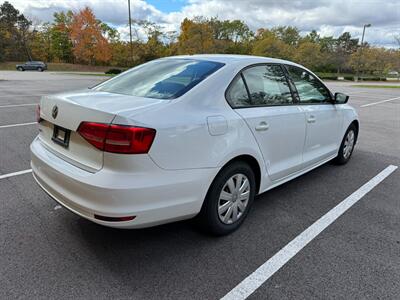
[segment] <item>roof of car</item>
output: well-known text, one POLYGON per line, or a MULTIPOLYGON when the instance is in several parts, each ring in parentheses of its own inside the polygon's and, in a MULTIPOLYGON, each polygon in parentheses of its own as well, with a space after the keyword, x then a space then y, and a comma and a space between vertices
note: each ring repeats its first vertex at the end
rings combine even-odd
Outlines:
POLYGON ((296 64, 289 61, 274 58, 258 56, 245 55, 223 54, 197 54, 195 55, 186 55, 174 56, 168 57, 168 59, 179 58, 193 59, 213 61, 222 63, 227 64, 240 63, 250 63, 248 64, 257 63, 275 63, 296 64))

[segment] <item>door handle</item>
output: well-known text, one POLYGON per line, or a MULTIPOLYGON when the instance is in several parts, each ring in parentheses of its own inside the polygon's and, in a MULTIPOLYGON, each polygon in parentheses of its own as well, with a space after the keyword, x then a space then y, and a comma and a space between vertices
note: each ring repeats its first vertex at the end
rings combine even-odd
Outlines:
POLYGON ((269 129, 269 124, 265 122, 260 122, 259 125, 258 124, 255 128, 256 131, 265 131, 269 129))
POLYGON ((307 120, 308 123, 315 123, 316 121, 316 120, 315 116, 309 116, 307 120))

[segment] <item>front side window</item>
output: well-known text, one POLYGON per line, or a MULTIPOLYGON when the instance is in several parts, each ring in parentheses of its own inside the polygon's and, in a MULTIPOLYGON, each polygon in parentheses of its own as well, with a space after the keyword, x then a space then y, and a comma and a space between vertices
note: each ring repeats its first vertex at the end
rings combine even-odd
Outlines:
POLYGON ((292 99, 291 92, 288 86, 288 82, 282 69, 279 65, 259 65, 244 70, 243 75, 249 91, 251 105, 257 106, 270 105, 286 105, 292 103, 292 99))
POLYGON ((143 97, 161 99, 172 99, 181 96, 203 80, 208 76, 216 71, 224 65, 223 63, 209 61, 190 59, 165 59, 163 60, 155 60, 139 66, 99 85, 93 88, 94 90, 143 97))
POLYGON ((329 103, 331 98, 329 91, 325 87, 317 78, 305 70, 299 67, 287 65, 287 69, 290 76, 294 83, 298 93, 299 97, 300 103, 329 103))

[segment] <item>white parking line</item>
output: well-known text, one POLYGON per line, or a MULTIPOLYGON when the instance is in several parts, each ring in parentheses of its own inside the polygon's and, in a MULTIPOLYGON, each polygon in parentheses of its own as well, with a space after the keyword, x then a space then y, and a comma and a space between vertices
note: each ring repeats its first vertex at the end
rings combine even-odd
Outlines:
POLYGON ((21 175, 32 172, 32 169, 28 169, 26 170, 20 171, 6 174, 0 175, 0 179, 3 179, 16 176, 21 175))
POLYGON ((362 107, 366 107, 376 105, 383 103, 392 101, 397 100, 399 100, 400 98, 400 97, 396 97, 394 98, 388 99, 376 102, 366 104, 359 106, 362 107))
POLYGON ((349 196, 314 223, 290 242, 256 270, 241 282, 238 285, 222 298, 222 300, 234 300, 245 299, 249 296, 282 267, 309 243, 338 218, 387 177, 398 168, 396 167, 398 166, 390 165, 382 171, 349 196))
POLYGON ((22 123, 16 124, 6 125, 2 125, 1 124, 0 129, 13 127, 24 126, 33 125, 38 123, 36 122, 31 122, 27 123, 22 123))
MULTIPOLYGON (((354 95, 353 98, 362 99, 366 99, 377 100, 382 99, 382 95, 370 94, 366 95, 354 95)), ((395 95, 384 95, 387 97, 393 97, 397 95, 395 95)))
MULTIPOLYGON (((367 91, 350 91, 350 89, 348 94, 347 92, 347 95, 351 96, 362 93, 364 93, 367 91)), ((346 91, 343 92, 346 94, 346 91)))
POLYGON ((21 104, 5 105, 0 105, 0 108, 6 108, 17 107, 30 106, 34 106, 38 104, 39 103, 30 103, 28 104, 21 104))

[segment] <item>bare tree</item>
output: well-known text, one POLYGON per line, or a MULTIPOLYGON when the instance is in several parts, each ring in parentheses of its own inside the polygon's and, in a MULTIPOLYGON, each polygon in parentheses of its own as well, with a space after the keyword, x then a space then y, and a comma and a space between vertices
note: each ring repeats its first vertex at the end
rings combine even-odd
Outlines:
POLYGON ((400 34, 396 34, 398 35, 394 35, 394 38, 397 43, 400 49, 400 34))

